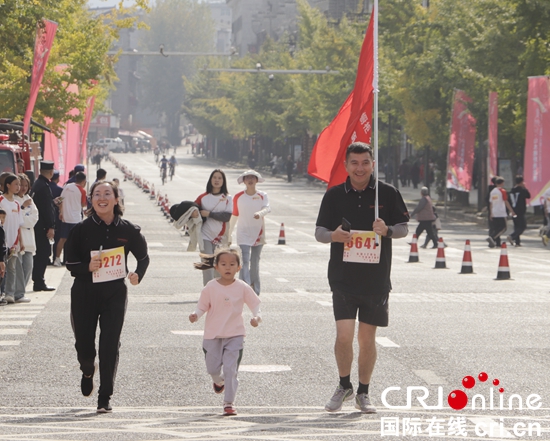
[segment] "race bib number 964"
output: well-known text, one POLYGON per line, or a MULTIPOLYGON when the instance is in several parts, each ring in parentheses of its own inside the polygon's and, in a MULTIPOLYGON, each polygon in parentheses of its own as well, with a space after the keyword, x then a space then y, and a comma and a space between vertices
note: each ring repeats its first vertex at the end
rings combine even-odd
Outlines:
POLYGON ((347 262, 378 264, 380 260, 381 246, 381 238, 379 238, 379 242, 377 246, 374 231, 351 230, 352 237, 350 241, 344 244, 343 261, 347 262))

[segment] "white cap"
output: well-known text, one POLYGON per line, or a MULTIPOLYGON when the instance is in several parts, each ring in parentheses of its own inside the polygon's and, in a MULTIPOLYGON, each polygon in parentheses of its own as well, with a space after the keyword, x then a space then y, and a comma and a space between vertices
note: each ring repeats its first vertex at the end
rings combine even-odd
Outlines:
POLYGON ((266 179, 262 178, 261 174, 251 169, 244 172, 239 176, 237 180, 239 184, 242 184, 244 180, 244 177, 249 176, 253 176, 257 177, 259 183, 266 181, 264 180, 266 179))

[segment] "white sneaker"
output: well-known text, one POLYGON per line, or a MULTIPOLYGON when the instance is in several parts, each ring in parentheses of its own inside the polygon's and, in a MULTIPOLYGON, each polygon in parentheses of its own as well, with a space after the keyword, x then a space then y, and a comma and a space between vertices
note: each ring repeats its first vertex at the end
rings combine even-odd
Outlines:
POLYGON ((61 261, 59 257, 56 257, 55 262, 54 260, 53 266, 57 267, 61 267, 62 265, 61 261))
POLYGON ((352 388, 348 389, 344 388, 339 384, 330 400, 329 400, 325 406, 325 410, 329 412, 339 412, 342 408, 344 402, 353 399, 355 395, 352 388))
POLYGON ((5 301, 6 300, 8 304, 12 304, 15 303, 15 300, 13 296, 6 295, 5 297, 5 301))
POLYGON ((31 299, 27 297, 24 296, 18 299, 15 299, 15 303, 27 303, 31 302, 31 299))

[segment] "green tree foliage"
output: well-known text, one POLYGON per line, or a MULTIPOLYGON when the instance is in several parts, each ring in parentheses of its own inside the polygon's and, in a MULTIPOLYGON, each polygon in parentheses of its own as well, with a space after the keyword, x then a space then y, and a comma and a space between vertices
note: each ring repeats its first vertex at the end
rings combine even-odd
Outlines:
MULTIPOLYGON (((184 52, 205 53, 214 52, 214 40, 213 23, 208 5, 192 0, 158 0, 146 20, 151 31, 143 34, 140 43, 140 50, 159 51, 159 45, 163 43, 165 52, 184 52)), ((194 57, 168 56, 170 57, 145 57, 141 85, 142 94, 140 101, 144 107, 154 112, 166 116, 168 136, 172 142, 179 142, 179 127, 182 105, 185 95, 185 88, 182 78, 191 76, 195 74, 194 57)))
POLYGON ((92 95, 98 96, 97 103, 101 106, 101 98, 105 98, 116 76, 113 67, 115 60, 107 55, 110 45, 117 37, 118 28, 135 25, 135 18, 129 18, 138 7, 147 8, 147 0, 137 0, 135 7, 123 8, 121 4, 118 10, 113 10, 105 15, 94 17, 87 9, 86 0, 1 0, 0 5, 0 91, 2 95, 3 117, 22 120, 29 97, 34 47, 37 24, 44 18, 58 23, 58 28, 40 91, 33 114, 34 119, 43 122, 45 117, 53 118, 52 128, 57 129, 68 119, 77 121, 82 119, 88 97, 92 95), (70 85, 76 85, 81 93, 77 94, 66 91, 70 85), (80 113, 68 113, 73 109, 78 109, 80 113), (91 80, 96 80, 98 84, 93 84, 91 80))

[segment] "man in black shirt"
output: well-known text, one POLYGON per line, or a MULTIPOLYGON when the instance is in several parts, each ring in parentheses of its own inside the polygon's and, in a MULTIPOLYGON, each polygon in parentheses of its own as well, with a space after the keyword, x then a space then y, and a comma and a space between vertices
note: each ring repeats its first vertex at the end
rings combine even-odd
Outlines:
POLYGON ((509 195, 509 200, 515 214, 513 218, 514 230, 507 238, 511 245, 521 246, 520 235, 526 230, 526 221, 525 217, 526 211, 526 200, 531 198, 530 192, 526 188, 523 176, 518 175, 515 180, 516 184, 510 192, 509 195))
POLYGON ((316 224, 315 238, 320 242, 331 243, 328 277, 333 296, 333 307, 336 324, 335 356, 341 381, 325 409, 330 412, 340 411, 344 402, 354 397, 350 376, 353 354, 353 344, 357 314, 359 321, 358 339, 359 347, 359 383, 355 405, 362 413, 376 413, 376 408, 371 404, 368 392, 369 384, 376 360, 376 348, 375 339, 377 326, 388 326, 388 298, 391 287, 390 277, 392 252, 392 238, 403 238, 408 234, 408 212, 400 193, 391 185, 378 181, 378 198, 379 216, 375 219, 375 201, 376 181, 373 175, 374 162, 371 146, 356 141, 347 148, 345 165, 348 175, 346 182, 329 189, 323 199, 316 224), (342 223, 352 224, 347 232, 342 227, 342 223))
POLYGON ((33 291, 53 291, 55 288, 47 286, 44 277, 46 269, 48 264, 52 246, 49 240, 54 240, 55 232, 55 218, 52 193, 50 185, 50 181, 54 173, 54 161, 41 161, 40 166, 40 174, 34 183, 31 191, 31 195, 39 213, 39 218, 34 227, 36 244, 36 253, 34 257, 32 277, 34 285, 33 291))

